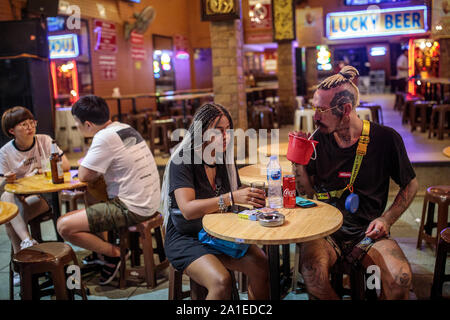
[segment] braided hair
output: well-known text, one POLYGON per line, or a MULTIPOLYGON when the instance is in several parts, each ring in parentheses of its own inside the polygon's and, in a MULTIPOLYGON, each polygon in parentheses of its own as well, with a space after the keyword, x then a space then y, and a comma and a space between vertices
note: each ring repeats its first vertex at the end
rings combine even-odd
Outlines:
POLYGON ((359 76, 359 72, 355 67, 351 66, 344 66, 339 73, 330 76, 324 80, 318 85, 317 89, 328 90, 339 87, 344 85, 348 85, 353 90, 355 95, 355 100, 351 102, 353 108, 359 105, 359 90, 352 80, 359 76))
MULTIPOLYGON (((170 214, 171 202, 169 193, 170 187, 170 170, 174 157, 180 154, 180 151, 194 150, 203 146, 203 139, 200 139, 202 145, 195 145, 195 136, 201 134, 201 137, 206 132, 217 117, 225 116, 228 120, 230 125, 230 129, 233 129, 233 124, 231 116, 227 109, 221 105, 216 103, 207 103, 198 109, 194 115, 192 123, 188 129, 188 132, 182 141, 176 148, 167 164, 165 169, 161 191, 160 212, 164 218, 164 227, 165 229, 170 214), (200 128, 199 124, 201 124, 201 133, 199 132, 200 128)), ((231 192, 237 190, 237 171, 232 153, 225 155, 226 160, 225 167, 227 171, 228 180, 231 192)))

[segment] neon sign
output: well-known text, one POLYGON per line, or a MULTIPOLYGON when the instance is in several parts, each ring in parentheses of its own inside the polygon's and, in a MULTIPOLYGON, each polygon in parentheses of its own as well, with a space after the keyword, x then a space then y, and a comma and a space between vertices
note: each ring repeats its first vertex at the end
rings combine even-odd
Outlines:
POLYGON ((65 35, 48 36, 49 51, 50 55, 50 59, 69 58, 74 58, 79 55, 78 38, 76 34, 63 34, 65 35))
POLYGON ((343 39, 367 37, 422 33, 426 32, 427 26, 427 6, 415 6, 384 9, 328 13, 326 19, 326 30, 327 38, 331 40, 338 39, 343 39))

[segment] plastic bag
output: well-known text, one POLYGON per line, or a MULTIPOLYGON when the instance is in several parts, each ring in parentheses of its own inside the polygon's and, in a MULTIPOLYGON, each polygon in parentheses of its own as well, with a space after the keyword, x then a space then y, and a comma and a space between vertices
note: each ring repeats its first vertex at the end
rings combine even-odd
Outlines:
POLYGON ((206 244, 219 251, 234 258, 238 259, 244 256, 250 246, 249 244, 241 244, 219 239, 210 235, 203 229, 198 233, 199 242, 206 244))

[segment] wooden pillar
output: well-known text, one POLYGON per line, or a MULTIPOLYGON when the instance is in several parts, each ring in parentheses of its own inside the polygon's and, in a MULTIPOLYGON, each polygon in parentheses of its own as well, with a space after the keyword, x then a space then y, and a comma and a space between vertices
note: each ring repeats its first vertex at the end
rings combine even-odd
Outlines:
POLYGON ((241 19, 227 21, 211 21, 210 31, 211 35, 212 60, 213 72, 213 84, 214 98, 215 102, 221 104, 230 111, 233 121, 234 127, 246 130, 248 125, 247 120, 247 107, 245 87, 245 81, 243 73, 243 24, 241 19))
POLYGON ((281 124, 292 124, 293 117, 295 108, 297 107, 296 96, 297 87, 296 76, 295 48, 292 42, 280 42, 278 45, 278 82, 279 86, 278 91, 279 100, 281 109, 280 112, 281 119, 280 120, 281 124))

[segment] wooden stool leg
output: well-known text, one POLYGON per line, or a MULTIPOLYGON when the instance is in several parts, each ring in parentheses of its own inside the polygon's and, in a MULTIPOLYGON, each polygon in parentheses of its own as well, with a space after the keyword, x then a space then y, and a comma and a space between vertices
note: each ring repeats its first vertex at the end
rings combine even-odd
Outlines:
POLYGON ((448 222, 447 224, 448 218, 448 205, 443 204, 439 204, 438 207, 438 211, 437 228, 436 247, 436 256, 437 254, 439 241, 440 239, 440 234, 443 229, 447 228, 448 222))
POLYGON ((146 230, 142 230, 141 235, 142 242, 143 246, 144 258, 145 271, 145 275, 147 286, 152 288, 156 287, 156 268, 154 260, 154 253, 153 249, 151 229, 146 227, 146 230))
POLYGON ((422 242, 422 235, 424 231, 424 226, 427 208, 428 199, 426 195, 425 194, 424 200, 422 214, 419 230, 418 237, 417 245, 416 248, 419 249, 421 248, 422 242))
POLYGON ((32 275, 29 271, 24 268, 20 267, 20 277, 21 285, 20 283, 21 299, 24 300, 32 300, 33 298, 33 288, 32 281, 33 283, 32 275))
POLYGON ((158 254, 160 263, 167 259, 166 258, 163 245, 163 239, 164 235, 163 235, 160 227, 156 227, 154 230, 154 232, 157 248, 156 250, 158 254))
POLYGON ((438 244, 436 259, 433 279, 431 291, 431 299, 437 299, 442 297, 443 284, 445 277, 445 269, 448 247, 448 245, 441 239, 438 244))
POLYGON ((66 280, 65 276, 64 267, 61 265, 57 265, 51 270, 52 278, 54 286, 56 298, 58 300, 68 300, 68 293, 66 287, 66 280))
POLYGON ((128 246, 128 241, 129 233, 127 228, 121 228, 120 233, 120 250, 121 264, 119 272, 120 274, 119 283, 119 287, 120 289, 124 289, 126 285, 126 262, 127 262, 125 258, 126 256, 126 251, 129 245, 128 246))

